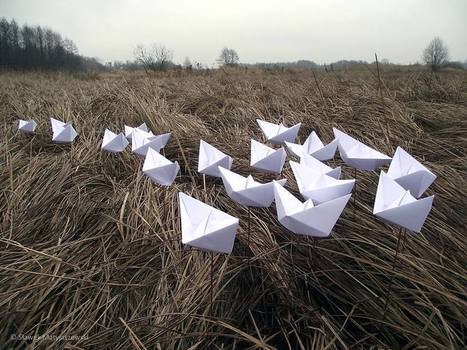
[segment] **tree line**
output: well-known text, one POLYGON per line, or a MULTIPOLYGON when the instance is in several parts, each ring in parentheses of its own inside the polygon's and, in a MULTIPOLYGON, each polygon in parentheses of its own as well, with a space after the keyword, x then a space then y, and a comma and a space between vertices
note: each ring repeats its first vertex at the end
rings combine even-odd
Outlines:
POLYGON ((99 68, 100 65, 96 59, 83 57, 78 54, 78 50, 74 42, 68 38, 64 38, 58 33, 47 27, 23 25, 19 26, 15 20, 8 21, 6 18, 0 18, 0 69, 31 70, 70 70, 74 71, 99 68))
MULTIPOLYGON (((154 44, 151 48, 139 44, 134 51, 134 61, 108 63, 105 67, 96 58, 90 58, 79 55, 77 47, 73 41, 67 38, 63 38, 60 34, 47 27, 24 25, 20 27, 13 18, 10 22, 5 18, 0 18, 0 69, 31 70, 67 70, 74 71, 112 69, 136 70, 141 69, 147 71, 163 71, 169 69, 204 69, 205 67, 199 62, 192 63, 187 56, 183 65, 175 64, 173 60, 173 52, 164 46, 154 44)), ((262 63, 248 64, 240 64, 239 56, 235 49, 224 47, 216 60, 219 66, 241 66, 245 68, 274 69, 321 69, 330 70, 364 66, 370 63, 364 61, 350 61, 344 60, 325 65, 320 65, 310 60, 302 60, 295 62, 262 63)), ((450 62, 448 48, 440 38, 434 38, 424 50, 422 58, 426 66, 435 71, 444 67, 461 68, 467 68, 467 62, 450 62)), ((392 64, 387 60, 382 59, 382 64, 392 64)))

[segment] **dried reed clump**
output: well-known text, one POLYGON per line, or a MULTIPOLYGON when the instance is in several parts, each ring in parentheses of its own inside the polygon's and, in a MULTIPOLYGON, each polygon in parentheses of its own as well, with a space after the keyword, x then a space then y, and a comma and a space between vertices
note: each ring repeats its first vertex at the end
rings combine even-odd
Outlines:
MULTIPOLYGON (((411 73, 385 72, 380 82, 372 72, 315 74, 308 72, 267 73, 259 71, 224 70, 207 74, 160 74, 149 78, 136 74, 108 74, 92 80, 64 75, 26 74, 2 74, 0 81, 0 196, 0 343, 3 348, 88 348, 111 349, 261 348, 270 349, 425 348, 434 349, 460 348, 464 345, 464 323, 467 311, 465 297, 466 155, 467 105, 466 74, 440 76, 427 88, 426 77, 411 73), (436 195, 434 206, 421 235, 405 234, 396 266, 392 265, 399 231, 377 220, 371 213, 379 173, 358 173, 358 194, 355 202, 350 201, 330 238, 316 241, 291 234, 279 225, 273 209, 251 209, 250 242, 247 237, 249 211, 228 199, 219 180, 208 178, 206 191, 196 169, 199 138, 211 142, 234 157, 234 171, 249 174, 249 138, 261 139, 255 118, 304 124, 299 134, 301 141, 314 129, 328 142, 334 125, 390 155, 398 145, 413 153, 439 176, 429 192, 436 195), (181 190, 242 219, 233 255, 229 256, 212 255, 181 247, 177 195, 181 190), (181 164, 181 175, 174 186, 165 189, 154 185, 141 173, 142 160, 128 151, 118 155, 102 154, 99 149, 105 127, 120 131, 124 124, 135 125, 144 121, 156 132, 170 131, 174 134, 164 153, 181 164), (73 122, 80 135, 72 146, 51 145, 48 119, 51 115, 73 122), (34 138, 16 133, 16 117, 34 117, 40 125, 34 138), (37 336, 34 340, 17 339, 17 335, 37 336)), ((288 165, 284 173, 293 189, 294 181, 288 165)), ((344 166, 345 176, 352 176, 354 171, 344 166)))

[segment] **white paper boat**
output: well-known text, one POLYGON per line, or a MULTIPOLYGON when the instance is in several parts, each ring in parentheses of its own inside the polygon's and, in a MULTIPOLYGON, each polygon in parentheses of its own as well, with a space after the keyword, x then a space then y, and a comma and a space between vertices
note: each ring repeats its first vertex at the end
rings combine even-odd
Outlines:
POLYGON ((434 196, 426 197, 421 199, 417 199, 412 196, 409 191, 405 189, 392 179, 383 171, 381 171, 376 196, 373 212, 374 215, 389 222, 410 230, 419 233, 431 209, 434 196))
POLYGON ((268 172, 277 173, 281 173, 287 155, 285 149, 282 147, 275 149, 256 141, 251 138, 251 155, 250 166, 263 171, 268 172))
POLYGON ((142 156, 146 156, 147 150, 150 148, 152 148, 158 152, 165 147, 170 138, 171 134, 167 133, 159 135, 154 135, 150 132, 145 132, 138 129, 134 129, 132 133, 132 152, 142 156))
POLYGON ((198 172, 208 175, 216 177, 220 177, 218 166, 222 167, 226 169, 230 169, 232 165, 233 159, 229 156, 219 150, 208 143, 200 139, 199 157, 198 164, 198 172))
POLYGON ((343 180, 339 180, 314 170, 301 164, 291 161, 290 164, 300 192, 305 199, 312 199, 314 204, 319 204, 350 194, 355 183, 355 179, 343 180))
POLYGON ((310 155, 303 155, 300 159, 300 164, 307 167, 312 169, 312 170, 321 174, 325 174, 332 177, 336 179, 339 179, 341 174, 341 167, 332 168, 310 155))
POLYGON ((152 134, 145 123, 144 123, 137 127, 132 127, 125 125, 124 128, 125 132, 125 136, 129 142, 132 142, 132 138, 133 132, 134 129, 138 129, 145 132, 150 133, 152 134))
POLYGON ((73 127, 71 122, 65 123, 60 121, 53 118, 50 118, 53 134, 52 141, 56 143, 72 143, 78 134, 73 127))
POLYGON ((398 147, 393 157, 393 159, 389 167, 387 175, 393 179, 406 190, 410 190, 410 192, 415 198, 419 198, 428 188, 432 184, 436 178, 436 175, 432 173, 429 169, 424 166, 408 153, 400 147, 398 147))
MULTIPOLYGON (((224 186, 229 197, 236 202, 242 205, 256 207, 269 207, 272 203, 274 199, 273 182, 263 183, 256 182, 251 175, 245 177, 226 169, 219 167, 219 171, 223 181, 224 186)), ((282 179, 276 182, 283 187, 286 183, 286 179, 282 179)))
POLYGON ((34 133, 37 126, 37 123, 33 120, 19 120, 18 126, 18 130, 19 130, 25 133, 34 133))
POLYGON ((289 142, 285 142, 288 149, 291 153, 300 158, 304 155, 310 155, 317 159, 321 161, 333 159, 338 145, 338 140, 335 139, 325 146, 318 136, 314 130, 306 140, 303 145, 293 143, 289 142))
POLYGON ((102 150, 105 150, 112 153, 118 153, 124 151, 125 149, 128 145, 129 144, 123 133, 117 134, 114 133, 108 129, 106 129, 104 135, 103 141, 101 147, 102 150))
POLYGON ((282 123, 276 124, 257 119, 257 123, 268 141, 275 144, 282 144, 287 141, 288 142, 294 142, 299 130, 301 123, 299 123, 291 127, 285 127, 282 123))
POLYGON ((239 223, 239 219, 210 206, 179 191, 179 200, 182 231, 182 243, 206 251, 210 251, 231 254, 233 247, 236 233, 239 223))
POLYGON ((150 177, 152 181, 164 186, 170 186, 175 179, 180 169, 180 167, 177 161, 172 162, 150 147, 147 152, 145 160, 143 166, 143 173, 150 177))
POLYGON ((344 196, 315 206, 312 200, 302 202, 295 197, 284 188, 278 184, 274 184, 274 190, 277 214, 279 222, 285 227, 296 234, 318 237, 328 237, 345 207, 351 195, 349 194, 344 196))
POLYGON ((345 163, 357 169, 364 170, 374 170, 379 167, 390 162, 391 158, 366 145, 337 129, 333 127, 333 130, 335 137, 338 141, 339 152, 342 159, 345 163))

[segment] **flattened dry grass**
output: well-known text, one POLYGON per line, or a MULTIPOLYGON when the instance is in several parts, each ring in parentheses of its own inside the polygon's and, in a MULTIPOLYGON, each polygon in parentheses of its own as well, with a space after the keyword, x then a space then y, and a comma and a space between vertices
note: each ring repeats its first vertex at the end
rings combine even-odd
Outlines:
MULTIPOLYGON (((0 79, 0 216, 0 342, 5 348, 194 349, 268 349, 427 348, 432 349, 463 348, 464 338, 466 267, 465 263, 467 74, 450 72, 435 78, 423 73, 385 72, 381 83, 372 72, 315 74, 308 72, 274 72, 223 70, 209 73, 168 73, 149 77, 127 73, 103 75, 93 80, 56 74, 1 74, 0 79), (199 139, 204 139, 234 157, 234 172, 257 175, 262 179, 272 179, 249 168, 249 139, 262 139, 255 118, 292 124, 303 122, 299 137, 302 142, 313 129, 328 143, 332 138, 332 126, 338 127, 389 155, 400 145, 417 157, 439 176, 427 193, 436 195, 433 209, 421 234, 403 235, 397 265, 393 265, 399 230, 382 223, 371 214, 378 177, 378 172, 358 172, 358 198, 350 201, 329 239, 317 241, 288 232, 278 224, 274 208, 248 210, 229 200, 219 179, 208 178, 205 191, 202 177, 196 172, 199 139), (177 195, 180 190, 242 219, 232 256, 212 255, 181 247, 177 195), (171 188, 155 186, 142 173, 142 160, 128 150, 116 156, 99 152, 103 129, 122 130, 124 124, 137 125, 144 121, 155 132, 172 132, 172 139, 164 151, 166 156, 181 163, 181 174, 171 188), (72 145, 59 146, 51 143, 48 117, 72 121, 80 135, 72 145), (17 117, 34 118, 39 124, 37 135, 31 137, 16 132, 17 117), (37 336, 35 340, 12 340, 12 334, 37 336), (251 215, 249 240, 247 216, 251 215)), ((288 164, 284 171, 290 189, 298 193, 288 164)), ((345 178, 353 176, 353 170, 343 165, 345 178)), ((339 157, 331 164, 341 165, 339 157)))

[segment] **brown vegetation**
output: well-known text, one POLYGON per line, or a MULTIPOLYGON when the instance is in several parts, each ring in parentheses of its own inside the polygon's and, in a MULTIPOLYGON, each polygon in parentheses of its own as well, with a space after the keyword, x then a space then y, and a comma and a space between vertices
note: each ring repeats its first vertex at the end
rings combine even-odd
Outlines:
MULTIPOLYGON (((0 343, 2 348, 49 347, 116 349, 229 349, 260 348, 269 349, 424 348, 434 349, 461 348, 465 342, 463 324, 467 312, 465 296, 466 274, 466 181, 467 73, 451 71, 436 77, 425 72, 384 72, 380 81, 375 72, 313 74, 309 72, 269 72, 226 69, 208 73, 159 73, 153 76, 120 73, 88 77, 33 73, 21 75, 5 73, 0 76, 0 343), (196 169, 199 138, 204 139, 234 157, 234 170, 244 175, 253 171, 249 166, 249 138, 261 139, 255 118, 292 124, 301 121, 300 142, 313 130, 329 143, 334 125, 389 155, 400 145, 413 154, 439 176, 428 192, 435 195, 434 206, 421 234, 406 234, 397 264, 393 266, 398 230, 381 222, 371 214, 379 172, 358 173, 358 200, 349 203, 329 239, 316 241, 289 233, 277 221, 274 208, 251 211, 251 242, 247 246, 247 209, 229 200, 219 179, 207 179, 207 191, 196 169), (232 256, 214 255, 212 271, 209 254, 181 248, 177 196, 181 190, 242 219, 232 256), (171 188, 156 187, 142 172, 142 160, 128 150, 118 156, 101 153, 99 145, 106 127, 116 131, 145 121, 154 132, 173 132, 165 153, 167 157, 180 162, 182 174, 171 188), (52 145, 48 118, 52 116, 72 122, 80 134, 72 146, 52 145), (37 136, 31 137, 16 132, 17 117, 33 117, 39 124, 37 136), (12 334, 53 337, 83 337, 79 339, 13 340, 12 334), (391 289, 387 313, 382 317, 389 284, 391 289)), ((288 165, 284 172, 294 192, 296 185, 288 165)), ((353 176, 353 170, 344 165, 344 177, 353 176)))

